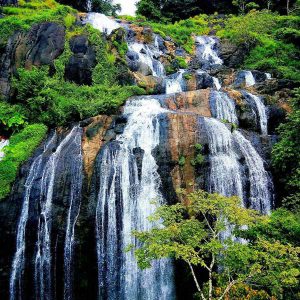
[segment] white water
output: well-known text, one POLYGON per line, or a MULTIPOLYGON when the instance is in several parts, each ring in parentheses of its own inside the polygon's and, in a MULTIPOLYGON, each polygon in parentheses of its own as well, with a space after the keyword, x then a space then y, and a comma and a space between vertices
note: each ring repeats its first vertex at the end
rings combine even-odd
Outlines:
POLYGON ((268 174, 264 168, 264 163, 262 159, 250 142, 236 129, 233 134, 234 140, 238 145, 240 150, 245 158, 246 164, 248 168, 249 172, 250 190, 250 197, 249 201, 250 205, 250 208, 257 210, 265 214, 270 213, 272 205, 272 183, 270 178, 268 174))
POLYGON ((145 231, 151 229, 152 225, 147 219, 155 210, 155 206, 150 202, 154 200, 161 204, 165 202, 159 190, 160 179, 157 171, 158 167, 152 154, 153 149, 159 144, 159 123, 158 116, 166 111, 162 108, 157 100, 153 99, 132 100, 126 103, 124 114, 128 116, 128 122, 123 133, 117 139, 117 143, 107 146, 103 151, 100 167, 100 189, 98 195, 98 199, 96 223, 99 279, 99 296, 109 300, 118 299, 130 300, 137 299, 154 300, 158 299, 165 300, 175 299, 175 295, 173 279, 173 269, 171 261, 166 259, 154 261, 150 269, 140 270, 137 265, 133 252, 123 252, 126 246, 137 243, 132 234, 133 230, 145 231), (139 174, 138 164, 134 154, 138 148, 142 154, 141 169, 139 174))
POLYGON ((247 87, 255 85, 256 81, 255 83, 255 79, 251 71, 244 71, 245 86, 247 87))
POLYGON ((232 135, 229 129, 224 124, 217 120, 212 118, 204 118, 204 123, 209 141, 210 157, 211 167, 209 179, 209 192, 217 192, 227 196, 239 196, 242 202, 244 200, 242 178, 237 157, 234 151, 232 135))
POLYGON ((5 155, 3 151, 5 146, 8 146, 9 144, 9 140, 3 140, 5 139, 1 140, 0 141, 0 161, 3 159, 4 155, 5 155))
POLYGON ((216 90, 220 90, 221 89, 221 85, 219 79, 215 77, 212 77, 213 79, 214 86, 216 90))
POLYGON ((151 71, 153 76, 162 77, 164 77, 165 73, 165 70, 163 64, 157 59, 160 57, 161 53, 158 48, 154 48, 154 49, 150 48, 148 45, 134 42, 128 45, 128 49, 133 52, 137 53, 138 56, 140 61, 149 67, 151 71))
POLYGON ((252 94, 248 92, 244 92, 244 93, 246 96, 246 100, 248 100, 251 107, 252 106, 253 107, 258 118, 258 119, 260 126, 261 133, 264 135, 267 135, 268 133, 268 121, 267 117, 266 108, 262 101, 260 97, 252 94))
POLYGON ((83 161, 81 145, 82 135, 82 129, 78 127, 75 127, 74 132, 72 139, 72 146, 73 150, 71 154, 72 158, 71 185, 70 190, 71 192, 69 202, 69 209, 67 221, 66 235, 65 239, 64 254, 64 300, 73 300, 73 284, 72 286, 73 278, 73 260, 75 236, 75 226, 79 215, 81 202, 81 191, 83 180, 83 161))
POLYGON ((238 120, 236 114, 235 103, 226 93, 213 90, 210 95, 210 99, 211 109, 213 117, 214 117, 221 120, 226 120, 231 123, 238 124, 238 120))
POLYGON ((30 197, 34 183, 40 174, 42 165, 43 154, 51 149, 53 145, 53 141, 56 139, 56 135, 54 134, 51 140, 46 144, 44 148, 44 152, 37 157, 32 164, 27 178, 25 184, 25 189, 23 205, 22 206, 20 218, 17 229, 16 250, 13 261, 11 274, 10 279, 10 300, 18 299, 22 299, 23 280, 25 263, 25 258, 26 242, 25 238, 26 234, 26 230, 29 212, 29 205, 30 197))
POLYGON ((209 36, 197 36, 196 38, 197 54, 203 59, 211 63, 211 64, 215 64, 219 65, 223 64, 223 62, 220 58, 217 53, 216 48, 218 42, 217 39, 209 36))
POLYGON ((108 35, 112 33, 112 31, 120 27, 120 25, 114 20, 110 18, 103 14, 97 13, 88 13, 87 17, 86 22, 89 23, 93 26, 93 28, 97 29, 104 33, 108 35))
POLYGON ((266 77, 267 81, 268 80, 272 79, 272 77, 271 73, 265 73, 266 77))
POLYGON ((60 158, 64 159, 63 152, 65 153, 68 147, 72 148, 73 144, 72 143, 81 132, 78 127, 74 127, 68 135, 61 142, 54 153, 50 157, 44 167, 41 181, 39 205, 41 209, 38 224, 37 234, 38 234, 36 255, 34 260, 35 270, 35 276, 36 298, 39 299, 52 299, 52 288, 51 263, 52 259, 51 254, 51 236, 52 204, 56 171, 60 158))
POLYGON ((91 12, 92 10, 92 0, 87 0, 86 2, 86 6, 87 12, 91 12))
POLYGON ((183 76, 184 70, 179 70, 179 72, 177 73, 175 78, 166 79, 166 94, 176 93, 181 92, 183 91, 182 87, 183 83, 183 76))

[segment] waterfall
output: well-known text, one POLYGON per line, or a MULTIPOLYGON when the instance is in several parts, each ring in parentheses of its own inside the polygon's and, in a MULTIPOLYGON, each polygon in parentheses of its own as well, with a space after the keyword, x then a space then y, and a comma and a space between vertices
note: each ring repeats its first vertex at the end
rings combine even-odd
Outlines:
POLYGON ((86 23, 90 23, 91 24, 93 28, 97 29, 102 32, 108 35, 112 33, 112 31, 120 27, 119 23, 103 14, 99 13, 88 13, 86 21, 86 23))
POLYGON ((264 163, 262 159, 250 142, 238 131, 236 129, 233 134, 234 139, 238 146, 245 159, 249 171, 250 191, 250 197, 249 202, 250 204, 250 208, 257 210, 265 214, 270 213, 272 205, 273 197, 272 191, 273 187, 272 182, 269 176, 264 167, 264 163))
POLYGON ((210 96, 210 102, 211 110, 213 117, 217 118, 221 120, 225 120, 232 123, 237 124, 238 124, 238 120, 236 114, 235 103, 226 93, 213 90, 212 89, 210 96))
POLYGON ((214 77, 212 77, 215 89, 218 90, 222 89, 221 88, 221 85, 218 78, 214 77))
POLYGON ((152 49, 147 45, 146 45, 134 42, 136 43, 131 43, 128 45, 128 49, 133 52, 137 53, 138 56, 140 61, 149 67, 151 71, 153 76, 162 77, 165 75, 165 70, 163 65, 158 59, 161 54, 161 53, 158 48, 152 49))
POLYGON ((81 145, 82 130, 76 126, 72 144, 74 144, 72 153, 70 153, 72 156, 71 177, 70 181, 71 191, 69 203, 69 209, 67 222, 65 242, 64 251, 64 300, 72 300, 73 298, 72 290, 73 272, 73 255, 74 247, 75 227, 77 219, 79 215, 81 202, 81 192, 83 180, 83 161, 81 145))
MULTIPOLYGON (((37 236, 37 250, 35 258, 35 277, 36 297, 39 299, 52 299, 51 252, 51 230, 52 208, 52 204, 55 182, 56 170, 60 160, 64 160, 66 155, 71 155, 73 160, 74 149, 81 146, 78 139, 81 138, 82 130, 78 127, 74 127, 66 137, 62 141, 46 163, 43 170, 40 188, 40 196, 39 200, 40 212, 38 223, 37 236)), ((72 162, 72 167, 75 171, 75 178, 72 179, 72 184, 74 184, 77 177, 79 168, 77 164, 81 161, 79 159, 77 163, 72 162)), ((72 247, 72 242, 68 239, 72 239, 73 229, 69 226, 70 231, 66 237, 66 244, 72 247)), ((72 201, 77 197, 77 190, 72 192, 71 201, 69 209, 73 211, 72 201)), ((67 246, 65 244, 65 258, 71 260, 72 251, 66 251, 67 246)), ((69 288, 67 286, 70 280, 65 277, 66 285, 65 290, 67 296, 69 288)), ((69 212, 68 225, 74 222, 72 221, 74 217, 69 215, 73 212, 69 212)), ((70 274, 70 270, 65 270, 65 275, 70 274)), ((68 260, 66 262, 65 267, 69 266, 68 260)))
POLYGON ((217 44, 218 43, 217 39, 209 36, 197 36, 196 39, 196 43, 197 55, 202 59, 207 61, 211 64, 215 64, 219 65, 223 64, 223 61, 219 57, 216 50, 217 44))
POLYGON ((53 147, 53 143, 56 139, 56 134, 54 134, 50 141, 45 145, 43 153, 38 156, 31 165, 29 173, 25 183, 24 201, 22 206, 21 213, 17 229, 16 247, 16 251, 13 259, 12 268, 10 279, 10 300, 22 298, 23 283, 23 279, 25 263, 25 258, 26 242, 25 237, 26 233, 26 229, 29 213, 29 206, 30 198, 33 186, 35 182, 40 175, 42 166, 43 159, 43 155, 47 152, 53 147))
POLYGON ((272 79, 272 77, 271 73, 265 73, 266 79, 268 80, 272 79))
POLYGON ((176 75, 175 73, 175 77, 166 79, 166 94, 176 93, 181 92, 183 91, 182 87, 183 83, 183 76, 184 70, 179 70, 179 71, 176 75))
POLYGON ((260 97, 252 94, 248 92, 244 91, 243 93, 247 101, 254 111, 257 116, 258 121, 259 121, 261 133, 264 135, 267 135, 268 133, 268 123, 266 111, 266 108, 262 101, 260 97))
POLYGON ((242 71, 244 72, 244 76, 245 84, 246 87, 255 85, 256 81, 255 83, 255 79, 251 71, 242 71))
POLYGON ((221 122, 212 118, 204 118, 204 127, 205 127, 209 142, 210 156, 210 160, 211 166, 209 180, 209 193, 217 192, 227 196, 231 196, 235 195, 240 197, 242 201, 244 200, 242 177, 237 157, 234 151, 232 135, 229 129, 221 122))
POLYGON ((86 8, 87 12, 91 12, 92 10, 92 0, 87 0, 86 3, 86 8))
POLYGON ((1 141, 0 139, 0 161, 3 159, 4 155, 5 155, 3 151, 5 146, 8 146, 9 144, 9 140, 2 139, 1 141))
POLYGON ((152 154, 155 147, 159 145, 159 115, 166 112, 155 99, 143 99, 139 100, 128 101, 123 114, 129 119, 123 133, 119 135, 116 141, 109 144, 102 150, 99 162, 100 177, 96 218, 97 247, 99 278, 99 297, 105 299, 123 299, 127 300, 138 299, 152 300, 157 299, 167 300, 175 299, 175 295, 173 283, 173 271, 172 262, 168 259, 154 261, 151 268, 146 270, 139 270, 133 251, 125 252, 125 248, 130 244, 137 245, 137 241, 132 236, 132 230, 144 231, 151 229, 152 225, 147 219, 155 210, 155 206, 150 202, 154 200, 161 204, 165 202, 159 190, 160 180, 157 170, 158 167, 152 154))

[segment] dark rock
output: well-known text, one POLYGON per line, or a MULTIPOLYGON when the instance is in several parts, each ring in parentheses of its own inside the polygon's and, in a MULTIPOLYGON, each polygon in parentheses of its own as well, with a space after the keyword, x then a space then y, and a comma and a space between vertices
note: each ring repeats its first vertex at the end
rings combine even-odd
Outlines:
POLYGON ((219 52, 220 56, 223 61, 225 66, 232 68, 232 67, 236 67, 242 64, 245 58, 249 51, 245 45, 240 45, 238 46, 233 44, 228 40, 222 40, 220 44, 219 52))
POLYGON ((0 6, 7 6, 12 5, 17 6, 18 4, 18 0, 1 0, 0 2, 0 6))
POLYGON ((204 72, 196 72, 196 88, 199 89, 213 88, 214 86, 213 78, 208 73, 204 72))
POLYGON ((267 107, 268 123, 268 133, 271 134, 275 134, 278 126, 285 121, 286 114, 285 110, 275 105, 274 105, 267 107))
POLYGON ((66 66, 65 73, 65 78, 78 84, 83 84, 90 85, 92 82, 92 71, 96 64, 96 55, 94 50, 90 44, 89 44, 87 36, 83 35, 79 35, 72 38, 70 42, 70 47, 73 54, 70 59, 66 66))
POLYGON ((1 93, 5 100, 9 97, 11 93, 10 80, 13 74, 15 74, 17 68, 23 66, 29 70, 33 66, 49 65, 53 67, 53 61, 64 51, 65 34, 65 30, 63 26, 55 23, 48 22, 34 25, 27 34, 18 32, 11 37, 8 42, 5 51, 1 57, 0 66, 0 83, 1 93))

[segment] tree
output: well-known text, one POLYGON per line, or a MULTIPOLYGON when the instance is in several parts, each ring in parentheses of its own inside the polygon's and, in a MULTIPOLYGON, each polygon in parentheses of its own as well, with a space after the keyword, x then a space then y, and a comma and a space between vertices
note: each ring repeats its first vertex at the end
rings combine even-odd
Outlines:
POLYGON ((300 145, 300 88, 298 88, 293 91, 293 97, 290 101, 291 108, 292 110, 287 117, 287 122, 279 126, 278 129, 280 139, 278 143, 273 146, 272 153, 272 161, 275 169, 276 177, 282 187, 282 197, 288 197, 285 201, 285 206, 289 208, 289 199, 300 208, 300 151, 299 153, 300 145))
POLYGON ((151 217, 151 221, 156 222, 156 226, 148 232, 133 232, 136 237, 140 242, 140 246, 134 251, 140 268, 150 268, 152 260, 168 257, 183 261, 188 265, 201 300, 223 299, 231 293, 234 287, 244 284, 254 288, 258 286, 267 287, 271 294, 278 295, 283 291, 277 287, 288 286, 298 285, 299 267, 299 257, 300 249, 289 244, 283 244, 279 241, 270 241, 260 237, 246 243, 245 240, 239 239, 246 231, 261 222, 266 222, 269 217, 259 215, 256 211, 246 209, 240 206, 240 199, 236 197, 226 197, 216 194, 211 194, 200 190, 189 194, 184 191, 179 193, 183 201, 175 205, 158 207, 156 213, 151 217), (207 280, 202 283, 197 276, 197 268, 207 273, 207 280))

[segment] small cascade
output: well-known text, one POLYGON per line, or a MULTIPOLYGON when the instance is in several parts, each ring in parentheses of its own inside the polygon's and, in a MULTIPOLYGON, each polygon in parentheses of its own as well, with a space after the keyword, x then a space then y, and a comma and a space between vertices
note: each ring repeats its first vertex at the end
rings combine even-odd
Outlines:
POLYGON ((91 12, 92 10, 92 0, 87 0, 86 3, 86 8, 87 12, 91 12))
POLYGON ((179 72, 175 74, 175 77, 167 79, 166 80, 166 94, 168 94, 182 92, 183 90, 182 85, 183 87, 183 76, 184 70, 179 70, 179 72))
MULTIPOLYGON (((74 154, 76 161, 72 161, 72 166, 75 170, 75 174, 71 174, 72 178, 75 175, 72 179, 72 186, 77 183, 74 181, 77 179, 80 160, 78 160, 78 153, 73 153, 77 146, 81 147, 80 141, 82 133, 82 129, 78 127, 74 127, 71 131, 62 141, 44 166, 40 187, 40 197, 39 202, 40 210, 40 214, 38 222, 37 235, 37 250, 34 262, 35 268, 35 276, 36 298, 39 299, 51 299, 52 295, 51 256, 51 235, 52 203, 55 184, 56 170, 60 161, 65 159, 65 155, 70 155, 74 154)), ((76 194, 80 191, 73 191, 69 208, 71 211, 68 215, 68 225, 70 232, 67 231, 66 242, 69 246, 65 246, 65 250, 72 244, 73 229, 70 225, 74 226, 72 219, 77 219, 73 216, 73 210, 75 210, 75 217, 78 213, 72 202, 78 195, 76 194)), ((67 259, 71 260, 71 257, 72 251, 68 251, 64 253, 67 255, 67 259)), ((65 270, 65 275, 70 274, 69 270, 65 270)), ((70 281, 65 277, 66 285, 70 281)), ((69 288, 65 286, 65 293, 69 288)), ((71 263, 66 262, 67 266, 68 267, 71 263)))
POLYGON ((244 71, 244 75, 245 85, 247 87, 255 85, 256 81, 255 83, 255 79, 251 71, 244 71))
POLYGON ((211 77, 213 78, 214 87, 216 90, 220 90, 221 89, 221 85, 219 79, 215 77, 211 77))
POLYGON ((264 163, 262 159, 250 142, 236 129, 233 134, 234 139, 244 157, 249 171, 250 191, 250 197, 249 202, 250 204, 250 208, 257 210, 265 214, 269 214, 271 210, 273 202, 273 185, 270 177, 266 171, 264 167, 264 163))
POLYGON ((210 102, 211 110, 213 117, 214 117, 221 120, 225 120, 231 123, 238 124, 238 120, 236 114, 235 103, 226 93, 213 90, 210 95, 210 102))
POLYGON ((24 201, 22 206, 20 218, 17 229, 16 247, 16 251, 13 260, 12 269, 10 279, 10 300, 18 299, 22 299, 23 283, 24 269, 25 265, 25 261, 26 239, 25 241, 26 230, 29 213, 30 198, 34 184, 37 179, 41 175, 43 164, 44 154, 51 150, 56 139, 56 134, 54 134, 50 141, 45 145, 43 153, 38 156, 31 165, 29 173, 25 183, 24 201))
POLYGON ((230 131, 226 126, 226 125, 215 119, 211 118, 204 118, 204 125, 207 135, 209 141, 210 159, 211 166, 209 180, 209 186, 208 188, 210 193, 217 192, 227 196, 239 196, 242 202, 244 198, 242 177, 237 157, 234 151, 232 135, 230 131))
POLYGON ((112 31, 120 27, 120 24, 118 23, 114 20, 110 18, 103 14, 99 13, 88 13, 87 18, 85 22, 91 24, 93 28, 97 29, 102 32, 108 35, 112 33, 112 31))
POLYGON ((158 167, 152 153, 155 148, 159 143, 159 115, 166 112, 154 98, 128 101, 125 107, 124 114, 128 119, 124 132, 118 136, 117 140, 106 145, 99 156, 98 167, 100 174, 98 174, 99 180, 98 202, 96 214, 96 228, 99 281, 99 298, 108 300, 119 299, 129 300, 136 299, 152 300, 156 299, 169 300, 175 299, 172 262, 167 259, 154 261, 151 268, 146 270, 139 270, 133 251, 125 252, 126 246, 137 243, 132 234, 132 230, 151 230, 152 224, 147 219, 155 210, 155 206, 150 202, 154 200, 159 203, 165 203, 160 191, 160 179, 157 171, 158 167))
POLYGON ((223 63, 222 59, 218 56, 217 51, 218 40, 216 38, 208 36, 197 36, 196 38, 196 42, 197 56, 206 61, 211 65, 219 65, 223 64, 223 63))
POLYGON ((266 79, 268 80, 272 79, 272 77, 271 73, 265 73, 266 79))
POLYGON ((9 145, 9 140, 5 139, 1 139, 0 142, 0 160, 2 160, 5 154, 4 155, 4 151, 3 153, 4 147, 5 147, 9 145))
POLYGON ((73 257, 74 251, 75 231, 75 227, 77 219, 79 215, 81 202, 81 192, 83 180, 83 161, 81 145, 82 130, 76 126, 72 144, 72 150, 74 150, 70 153, 72 156, 72 167, 70 183, 71 188, 71 192, 69 202, 69 210, 68 214, 66 232, 64 250, 64 300, 73 300, 73 288, 72 284, 73 280, 73 257))
POLYGON ((151 71, 153 76, 162 77, 166 76, 165 75, 165 70, 163 64, 158 60, 161 54, 161 53, 158 48, 152 49, 147 45, 146 45, 139 43, 132 43, 128 45, 128 49, 133 52, 137 53, 138 56, 140 61, 149 67, 151 71))
POLYGON ((257 117, 258 122, 259 121, 261 133, 264 135, 267 135, 268 133, 268 121, 267 117, 266 108, 261 99, 261 97, 254 95, 248 92, 244 91, 243 93, 246 99, 246 100, 252 108, 257 117))

